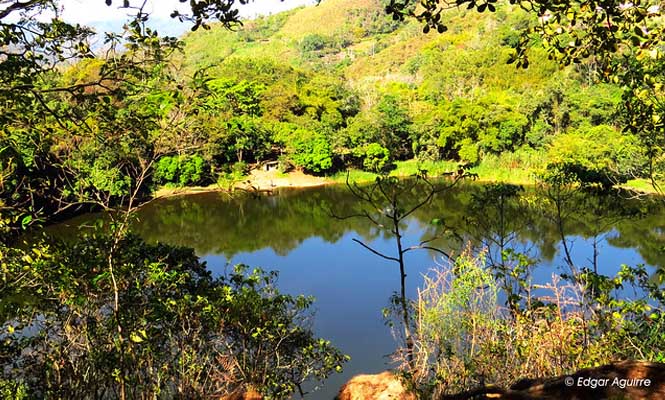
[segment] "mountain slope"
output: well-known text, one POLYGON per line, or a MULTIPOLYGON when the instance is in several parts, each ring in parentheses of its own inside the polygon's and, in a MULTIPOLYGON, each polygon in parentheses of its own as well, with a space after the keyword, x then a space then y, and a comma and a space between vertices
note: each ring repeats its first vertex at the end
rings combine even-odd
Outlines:
MULTIPOLYGON (((604 125, 594 132, 619 131, 613 108, 620 100, 620 90, 610 85, 598 84, 597 67, 592 61, 564 68, 549 60, 537 41, 532 42, 529 69, 518 69, 507 63, 521 31, 536 21, 517 6, 502 4, 492 13, 450 10, 443 14, 448 32, 424 34, 418 21, 397 22, 386 16, 381 0, 324 0, 321 4, 246 22, 237 32, 216 25, 209 31, 194 32, 185 36, 185 70, 191 73, 199 68, 206 68, 210 77, 257 81, 266 85, 262 103, 262 119, 270 121, 273 136, 292 142, 295 138, 284 134, 301 128, 308 132, 304 137, 319 135, 324 151, 333 161, 326 161, 324 171, 336 165, 382 168, 393 161, 414 158, 431 160, 452 159, 475 163, 484 158, 522 149, 542 154, 550 150, 550 143, 565 143, 569 139, 554 141, 556 135, 569 134, 572 141, 583 136, 594 126, 604 125), (273 121, 288 124, 275 128, 273 121)), ((557 158, 577 157, 566 153, 557 158)), ((297 150, 282 149, 289 155, 297 150)))

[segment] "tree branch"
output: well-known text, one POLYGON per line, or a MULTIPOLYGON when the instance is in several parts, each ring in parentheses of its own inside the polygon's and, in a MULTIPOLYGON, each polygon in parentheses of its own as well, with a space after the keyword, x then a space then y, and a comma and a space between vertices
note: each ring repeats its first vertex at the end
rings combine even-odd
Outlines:
POLYGON ((400 263, 399 262, 400 260, 394 257, 389 256, 385 255, 370 247, 361 241, 355 238, 354 237, 353 241, 359 244, 374 254, 388 260, 400 263))
POLYGON ((0 12, 0 20, 1 20, 9 16, 12 12, 24 10, 28 9, 43 2, 43 0, 31 0, 24 2, 17 1, 0 12))
POLYGON ((424 249, 433 251, 441 254, 447 258, 452 259, 453 259, 448 253, 440 249, 433 247, 429 246, 415 245, 417 246, 412 246, 403 250, 401 254, 404 254, 410 251, 415 250, 424 249))

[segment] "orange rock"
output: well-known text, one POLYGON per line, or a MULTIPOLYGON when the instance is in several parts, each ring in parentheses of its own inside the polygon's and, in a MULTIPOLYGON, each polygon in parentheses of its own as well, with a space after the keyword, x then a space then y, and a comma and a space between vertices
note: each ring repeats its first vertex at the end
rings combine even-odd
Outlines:
POLYGON ((221 396, 220 400, 262 400, 263 398, 259 393, 251 389, 247 390, 237 390, 230 394, 225 396, 221 396))
POLYGON ((391 372, 387 371, 379 374, 369 375, 358 375, 354 377, 342 387, 337 397, 337 400, 416 400, 416 396, 406 390, 399 378, 391 372))

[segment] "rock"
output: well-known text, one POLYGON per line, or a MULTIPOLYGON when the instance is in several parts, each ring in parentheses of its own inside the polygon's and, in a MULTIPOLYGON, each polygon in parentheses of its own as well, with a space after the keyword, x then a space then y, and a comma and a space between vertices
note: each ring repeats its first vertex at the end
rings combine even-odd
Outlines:
POLYGON ((222 396, 219 400, 262 400, 263 398, 259 393, 251 389, 246 390, 238 390, 226 396, 222 396))
POLYGON ((495 399, 510 400, 652 400, 660 400, 665 399, 665 364, 636 361, 622 361, 598 367, 583 369, 571 374, 548 379, 522 380, 516 383, 509 389, 503 389, 495 387, 487 387, 454 395, 441 396, 439 400, 495 399))
POLYGON ((337 400, 416 400, 416 396, 406 390, 399 378, 391 372, 387 371, 379 374, 369 375, 358 375, 354 377, 342 387, 337 397, 337 400))

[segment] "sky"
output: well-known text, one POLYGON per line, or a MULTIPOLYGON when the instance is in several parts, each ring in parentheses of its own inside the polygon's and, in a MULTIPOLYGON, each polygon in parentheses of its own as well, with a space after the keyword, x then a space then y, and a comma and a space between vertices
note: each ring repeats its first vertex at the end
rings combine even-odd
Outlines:
MULTIPOLYGON (((93 27, 100 31, 119 31, 127 17, 129 10, 125 9, 119 9, 118 5, 121 4, 122 0, 114 0, 112 6, 106 6, 105 0, 61 0, 60 4, 64 7, 62 17, 66 22, 79 23, 93 27)), ((147 0, 146 10, 151 13, 151 21, 150 25, 157 29, 161 34, 174 35, 179 35, 188 30, 190 26, 186 23, 181 23, 176 19, 170 19, 170 13, 176 9, 185 13, 188 9, 188 2, 181 3, 177 0, 147 0)), ((303 5, 313 5, 316 0, 255 0, 246 5, 238 5, 242 17, 251 18, 261 15, 273 14, 303 5)))

